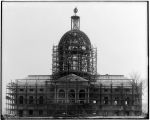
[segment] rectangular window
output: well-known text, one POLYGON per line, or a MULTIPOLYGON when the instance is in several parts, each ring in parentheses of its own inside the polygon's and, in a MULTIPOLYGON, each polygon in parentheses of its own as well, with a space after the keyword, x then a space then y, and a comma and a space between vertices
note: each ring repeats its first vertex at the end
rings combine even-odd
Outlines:
POLYGON ((19 116, 22 117, 23 115, 23 110, 19 110, 19 116))
POLYGON ((126 92, 130 92, 130 89, 126 89, 126 92))
POLYGON ((29 96, 29 104, 33 104, 34 98, 33 100, 33 96, 29 96))
POLYGON ((43 115, 43 110, 39 110, 39 114, 40 116, 43 115))
POLYGON ((114 105, 117 105, 118 104, 116 99, 114 102, 114 105))
POLYGON ((108 89, 104 88, 104 92, 108 92, 108 89))
POLYGON ((104 104, 107 105, 108 103, 108 97, 104 97, 104 104))
POLYGON ((19 99, 19 103, 22 104, 23 104, 23 96, 20 96, 19 99))
POLYGON ((115 92, 119 92, 119 89, 117 88, 115 88, 115 92))
POLYGON ((43 96, 40 96, 39 99, 39 104, 43 104, 44 101, 43 96))
POLYGON ((29 115, 33 115, 33 110, 29 110, 29 115))
POLYGON ((117 105, 119 100, 118 96, 117 98, 116 96, 114 100, 114 105, 117 105))
POLYGON ((31 89, 30 87, 30 91, 33 91, 32 87, 31 89))
POLYGON ((20 91, 24 91, 24 89, 20 89, 20 91))
POLYGON ((43 91, 45 90, 42 88, 40 88, 41 93, 43 91))

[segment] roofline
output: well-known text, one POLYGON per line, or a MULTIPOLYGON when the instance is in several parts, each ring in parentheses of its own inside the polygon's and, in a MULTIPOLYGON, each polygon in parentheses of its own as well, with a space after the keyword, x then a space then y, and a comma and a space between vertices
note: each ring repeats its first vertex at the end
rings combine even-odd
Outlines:
POLYGON ((51 75, 27 75, 30 76, 53 76, 51 75))
POLYGON ((101 76, 125 76, 123 75, 116 75, 107 74, 103 75, 98 75, 101 76))

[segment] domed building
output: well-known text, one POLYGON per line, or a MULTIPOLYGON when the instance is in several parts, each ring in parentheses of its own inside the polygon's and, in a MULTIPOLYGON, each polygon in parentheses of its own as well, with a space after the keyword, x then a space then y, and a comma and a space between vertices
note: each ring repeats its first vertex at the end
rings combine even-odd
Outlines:
POLYGON ((80 17, 76 15, 78 11, 76 7, 74 10, 74 14, 71 18, 71 29, 62 36, 59 42, 58 46, 53 46, 52 62, 52 75, 30 75, 23 79, 18 79, 14 82, 9 83, 7 86, 7 97, 6 95, 7 103, 7 110, 8 114, 14 114, 20 117, 55 117, 53 116, 62 117, 73 117, 106 116, 136 116, 141 115, 142 109, 142 85, 135 83, 133 79, 129 79, 121 75, 101 75, 97 73, 97 49, 93 47, 88 37, 85 33, 80 30, 80 17))

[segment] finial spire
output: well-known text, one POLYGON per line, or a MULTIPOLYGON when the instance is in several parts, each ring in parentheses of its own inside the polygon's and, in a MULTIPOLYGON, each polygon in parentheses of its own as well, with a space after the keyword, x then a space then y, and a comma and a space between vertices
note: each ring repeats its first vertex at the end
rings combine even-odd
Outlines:
POLYGON ((75 15, 71 16, 71 30, 79 30, 80 28, 80 17, 75 14, 79 11, 78 10, 76 6, 73 11, 74 11, 75 15))
POLYGON ((75 7, 74 10, 75 16, 78 11, 77 7, 76 9, 75 7))

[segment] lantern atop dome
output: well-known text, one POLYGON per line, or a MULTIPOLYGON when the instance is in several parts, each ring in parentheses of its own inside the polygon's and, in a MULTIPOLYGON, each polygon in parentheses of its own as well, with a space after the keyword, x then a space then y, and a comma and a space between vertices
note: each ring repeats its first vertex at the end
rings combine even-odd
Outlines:
POLYGON ((71 30, 79 30, 80 28, 80 17, 75 14, 79 11, 78 10, 77 8, 74 8, 74 11, 75 15, 73 16, 71 16, 71 30))

